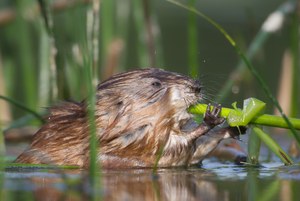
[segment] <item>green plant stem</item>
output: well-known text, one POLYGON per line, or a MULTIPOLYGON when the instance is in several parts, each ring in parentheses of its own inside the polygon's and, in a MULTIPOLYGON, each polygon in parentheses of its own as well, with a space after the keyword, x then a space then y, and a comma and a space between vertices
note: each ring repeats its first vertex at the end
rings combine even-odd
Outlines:
POLYGON ((261 129, 258 127, 254 126, 253 129, 253 130, 258 137, 266 144, 268 148, 280 158, 285 165, 292 165, 293 163, 292 159, 282 150, 280 146, 261 129))
MULTIPOLYGON (((39 47, 40 51, 39 52, 39 64, 40 68, 39 77, 39 85, 38 89, 39 93, 38 92, 39 97, 38 98, 39 102, 39 106, 45 106, 49 104, 50 96, 49 97, 50 85, 50 75, 49 77, 50 71, 50 60, 49 60, 51 48, 49 40, 49 37, 44 26, 39 26, 40 30, 39 29, 40 36, 39 47)), ((42 24, 41 21, 40 24, 42 24)))
POLYGON ((17 17, 16 22, 17 28, 15 40, 16 44, 18 44, 16 52, 19 56, 19 60, 18 64, 20 69, 19 71, 21 76, 22 76, 21 81, 24 93, 25 101, 29 108, 34 109, 36 106, 36 100, 37 95, 36 84, 36 70, 34 67, 33 54, 33 50, 32 46, 33 42, 30 37, 30 31, 29 27, 24 18, 24 13, 27 7, 31 5, 31 1, 16 0, 16 4, 17 12, 17 17))
POLYGON ((53 19, 50 2, 46 0, 38 0, 39 5, 41 10, 41 17, 40 17, 43 21, 43 23, 39 22, 40 36, 39 64, 40 68, 39 77, 39 106, 43 106, 48 105, 48 103, 54 100, 57 96, 57 79, 55 75, 57 69, 55 61, 56 52, 54 32, 53 25, 53 19))
MULTIPOLYGON (((265 114, 253 119, 253 123, 255 124, 269 126, 284 128, 289 128, 289 126, 284 119, 280 116, 270 115, 265 114)), ((300 119, 293 118, 289 118, 289 120, 294 127, 296 129, 300 130, 300 119)))
POLYGON ((102 0, 101 2, 100 9, 101 7, 100 14, 100 31, 101 41, 100 46, 101 44, 100 55, 101 53, 100 58, 102 60, 102 64, 103 68, 106 65, 108 57, 108 52, 109 46, 112 42, 115 36, 115 20, 114 15, 116 7, 116 1, 114 0, 102 0))
POLYGON ((156 175, 157 173, 157 171, 160 158, 161 159, 165 145, 160 147, 159 148, 156 158, 155 163, 152 170, 153 175, 156 175))
POLYGON ((143 0, 144 21, 146 33, 146 42, 148 53, 149 63, 152 67, 156 66, 155 47, 155 45, 153 35, 152 25, 151 18, 151 14, 150 9, 151 11, 151 1, 147 0, 143 0))
POLYGON ((92 4, 92 11, 91 18, 92 16, 91 22, 92 20, 91 25, 92 25, 91 30, 88 30, 89 33, 90 31, 90 36, 88 35, 90 38, 87 39, 91 41, 90 42, 91 44, 89 45, 91 50, 90 52, 94 55, 92 55, 92 61, 93 75, 92 79, 95 86, 98 82, 99 55, 100 48, 99 47, 99 32, 100 18, 99 11, 100 7, 100 3, 98 0, 94 0, 92 4))
MULTIPOLYGON (((129 34, 130 26, 128 26, 130 21, 131 13, 131 7, 132 1, 131 1, 121 0, 123 1, 118 1, 118 5, 116 7, 116 20, 117 24, 116 29, 116 33, 117 37, 121 39, 124 44, 124 47, 127 47, 131 45, 129 44, 128 43, 128 39, 127 41, 129 34)), ((122 51, 121 58, 121 59, 118 66, 116 67, 121 71, 126 71, 125 66, 124 64, 128 61, 126 61, 128 57, 128 51, 122 51)))
POLYGON ((38 1, 41 11, 42 16, 44 20, 46 30, 47 30, 49 36, 52 36, 53 35, 52 18, 50 16, 50 8, 49 1, 45 0, 38 0, 38 1))
POLYGON ((252 128, 250 127, 249 137, 248 142, 248 153, 247 162, 253 165, 259 165, 259 156, 261 144, 261 142, 260 138, 256 135, 255 134, 252 128))
MULTIPOLYGON (((29 114, 27 114, 15 120, 10 124, 7 126, 3 128, 4 133, 9 130, 15 128, 19 128, 27 125, 32 121, 36 119, 35 115, 34 117, 30 112, 29 114)), ((43 116, 47 115, 47 112, 49 112, 45 110, 43 111, 38 115, 43 116)))
POLYGON ((92 200, 98 200, 98 195, 97 190, 99 189, 100 177, 100 167, 98 163, 97 157, 97 153, 99 148, 99 145, 96 132, 97 132, 96 123, 95 109, 96 105, 96 87, 97 81, 98 51, 99 45, 98 41, 99 9, 99 2, 93 0, 93 6, 91 10, 87 11, 90 15, 87 19, 87 23, 91 25, 90 29, 91 30, 87 29, 88 33, 87 34, 87 39, 86 43, 89 50, 85 57, 84 70, 85 70, 88 93, 87 104, 87 109, 89 129, 90 136, 89 143, 90 158, 89 163, 89 177, 92 190, 92 200))
POLYGON ((31 109, 25 106, 19 102, 16 101, 7 97, 0 95, 0 99, 2 99, 12 104, 21 109, 30 113, 34 116, 42 123, 44 123, 45 122, 43 118, 44 117, 42 117, 37 113, 31 109))
MULTIPOLYGON (((262 114, 254 118, 250 121, 250 123, 258 125, 262 125, 275 127, 286 128, 290 128, 289 126, 284 119, 280 116, 270 115, 266 114, 262 114)), ((200 115, 205 113, 207 106, 206 104, 199 104, 195 106, 194 106, 189 109, 189 113, 190 112, 194 114, 200 114, 200 115)), ((293 118, 289 118, 289 120, 295 129, 296 129, 300 130, 300 119, 293 118)), ((227 118, 230 113, 235 111, 234 109, 226 108, 222 107, 221 116, 222 117, 227 118)))
POLYGON ((88 82, 88 86, 87 84, 88 89, 87 108, 88 119, 89 129, 90 138, 89 141, 89 158, 90 156, 89 165, 89 174, 90 183, 92 188, 92 192, 93 198, 96 198, 97 186, 98 173, 99 165, 98 167, 97 157, 98 141, 96 135, 96 130, 95 115, 94 110, 95 112, 95 107, 96 101, 95 96, 95 92, 92 79, 92 67, 89 67, 91 63, 92 60, 89 60, 85 66, 86 81, 88 82))
POLYGON ((136 47, 138 54, 138 65, 143 67, 148 66, 150 66, 150 61, 148 49, 145 43, 144 38, 147 34, 145 27, 145 23, 143 11, 143 1, 132 1, 133 7, 133 17, 134 25, 138 36, 138 43, 136 43, 136 47))
MULTIPOLYGON (((299 76, 300 74, 300 67, 299 56, 300 52, 299 43, 300 43, 299 30, 300 27, 299 22, 300 17, 299 16, 299 5, 298 6, 298 10, 295 11, 292 16, 292 24, 290 30, 290 47, 292 55, 292 81, 291 79, 292 85, 291 102, 290 113, 292 117, 295 117, 300 114, 299 108, 300 94, 299 90, 300 86, 299 76)), ((299 4, 299 0, 298 3, 299 4)))

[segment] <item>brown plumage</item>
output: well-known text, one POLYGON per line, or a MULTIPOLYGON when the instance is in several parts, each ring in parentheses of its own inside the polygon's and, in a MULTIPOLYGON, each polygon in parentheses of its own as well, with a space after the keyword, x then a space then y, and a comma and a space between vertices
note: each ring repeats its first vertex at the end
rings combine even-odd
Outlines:
MULTIPOLYGON (((118 74, 98 85, 96 96, 96 109, 95 113, 97 130, 96 132, 99 145, 97 159, 104 168, 145 167, 152 167, 161 149, 162 153, 158 166, 162 167, 191 165, 197 163, 213 150, 222 139, 236 134, 230 129, 222 129, 216 132, 208 133, 213 127, 223 122, 223 119, 218 117, 221 107, 215 107, 213 111, 207 111, 203 124, 197 125, 192 120, 192 115, 187 112, 187 108, 202 99, 202 91, 199 82, 182 75, 157 69, 145 69, 118 74)), ((53 107, 50 111, 47 123, 36 133, 29 148, 17 158, 16 162, 23 163, 38 163, 64 165, 77 165, 84 168, 89 167, 89 126, 86 113, 86 103, 65 102, 59 106, 53 107)))

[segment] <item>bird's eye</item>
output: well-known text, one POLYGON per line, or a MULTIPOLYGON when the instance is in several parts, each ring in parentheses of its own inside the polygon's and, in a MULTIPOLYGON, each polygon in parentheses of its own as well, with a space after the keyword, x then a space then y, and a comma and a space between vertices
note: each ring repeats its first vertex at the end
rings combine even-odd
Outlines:
POLYGON ((153 83, 152 81, 152 86, 157 87, 157 88, 161 87, 161 83, 158 81, 154 81, 153 83))

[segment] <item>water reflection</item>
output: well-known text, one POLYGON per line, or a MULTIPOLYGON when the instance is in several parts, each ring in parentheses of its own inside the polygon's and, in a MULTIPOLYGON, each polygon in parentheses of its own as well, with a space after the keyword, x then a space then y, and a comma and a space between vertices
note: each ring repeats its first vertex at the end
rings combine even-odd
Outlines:
MULTIPOLYGON (((294 190, 300 187, 299 178, 299 166, 295 166, 291 168, 273 166, 261 168, 249 168, 241 167, 230 164, 223 164, 211 161, 209 163, 205 163, 202 168, 176 169, 159 169, 157 175, 153 176, 151 169, 121 170, 107 170, 103 171, 101 181, 101 188, 99 188, 98 195, 102 200, 136 200, 157 201, 198 200, 202 201, 221 200, 296 200, 298 192, 294 190)), ((35 170, 23 171, 6 171, 4 174, 4 188, 2 188, 1 200, 89 200, 91 195, 85 171, 69 171, 64 173, 51 170, 35 170)))
POLYGON ((168 169, 164 170, 160 170, 157 176, 151 175, 151 171, 134 171, 125 173, 120 172, 117 177, 115 173, 104 176, 104 185, 107 190, 105 194, 104 193, 105 200, 119 200, 117 199, 126 200, 173 200, 214 200, 217 196, 217 186, 213 183, 201 178, 201 175, 208 177, 211 173, 201 170, 197 172, 177 169, 173 170, 168 169))

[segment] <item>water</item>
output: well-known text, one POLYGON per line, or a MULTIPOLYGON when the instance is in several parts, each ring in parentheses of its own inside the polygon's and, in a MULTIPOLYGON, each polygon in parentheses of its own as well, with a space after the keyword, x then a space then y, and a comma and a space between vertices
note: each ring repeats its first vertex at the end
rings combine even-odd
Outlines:
MULTIPOLYGON (((184 168, 159 169, 156 175, 153 175, 151 169, 109 170, 103 170, 99 182, 100 186, 96 193, 97 198, 104 200, 164 200, 168 201, 187 200, 266 200, 299 200, 300 178, 300 170, 299 166, 284 167, 281 163, 276 162, 268 163, 263 163, 261 167, 248 167, 238 166, 231 163, 223 163, 209 159, 205 160, 202 167, 184 168)), ((91 199, 91 189, 89 185, 86 172, 82 170, 51 170, 30 168, 24 169, 11 169, 3 172, 4 180, 2 191, 2 200, 87 200, 91 199)))

